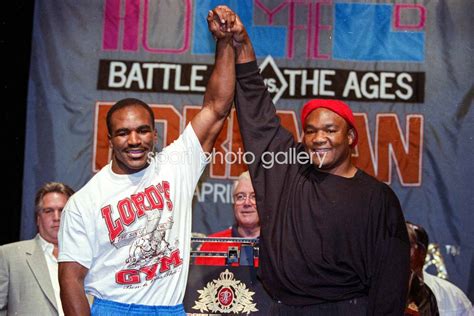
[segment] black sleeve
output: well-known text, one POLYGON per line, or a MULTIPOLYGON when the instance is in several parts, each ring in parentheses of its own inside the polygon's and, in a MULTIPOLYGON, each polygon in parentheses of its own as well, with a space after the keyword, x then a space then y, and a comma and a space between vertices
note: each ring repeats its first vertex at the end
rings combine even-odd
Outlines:
POLYGON ((287 130, 280 125, 280 120, 277 115, 275 107, 260 74, 256 61, 253 61, 248 63, 236 65, 237 84, 235 98, 239 124, 246 149, 247 150, 260 155, 267 150, 285 150, 295 144, 293 137, 287 130))
POLYGON ((388 186, 383 185, 380 194, 376 200, 371 220, 370 231, 373 247, 369 253, 370 269, 369 310, 369 315, 403 315, 407 299, 409 274, 410 272, 410 247, 405 222, 398 198, 388 186))
POLYGON ((289 148, 297 146, 292 134, 280 125, 280 120, 277 115, 275 107, 265 85, 262 77, 259 72, 256 61, 253 61, 248 63, 236 65, 237 84, 236 88, 235 101, 240 130, 243 140, 245 151, 253 154, 255 161, 248 166, 249 170, 257 196, 257 201, 262 201, 263 197, 278 194, 278 188, 283 186, 286 171, 289 165, 275 163, 271 164, 272 156, 278 152, 288 152, 289 148), (271 180, 272 193, 268 194, 265 190, 270 188, 265 185, 271 180))

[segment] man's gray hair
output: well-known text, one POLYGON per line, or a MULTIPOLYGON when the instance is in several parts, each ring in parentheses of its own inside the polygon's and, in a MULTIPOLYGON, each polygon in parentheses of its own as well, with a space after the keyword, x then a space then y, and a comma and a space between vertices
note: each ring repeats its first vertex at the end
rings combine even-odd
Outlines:
POLYGON ((250 176, 249 171, 245 171, 239 175, 238 179, 234 181, 233 186, 232 194, 234 195, 236 192, 237 186, 239 185, 240 181, 245 180, 251 181, 251 180, 250 176))
POLYGON ((49 193, 55 193, 64 194, 68 199, 74 194, 74 190, 67 185, 63 183, 57 182, 48 182, 43 185, 37 192, 35 198, 35 211, 37 214, 40 210, 41 211, 43 199, 44 196, 49 193))

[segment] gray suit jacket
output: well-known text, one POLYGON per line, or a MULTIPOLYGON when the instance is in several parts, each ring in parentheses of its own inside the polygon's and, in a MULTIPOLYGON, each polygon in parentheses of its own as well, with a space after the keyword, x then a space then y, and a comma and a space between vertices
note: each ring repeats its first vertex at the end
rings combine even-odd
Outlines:
POLYGON ((45 257, 40 244, 39 234, 33 239, 0 246, 0 316, 7 315, 58 315, 57 306, 51 281, 45 257))

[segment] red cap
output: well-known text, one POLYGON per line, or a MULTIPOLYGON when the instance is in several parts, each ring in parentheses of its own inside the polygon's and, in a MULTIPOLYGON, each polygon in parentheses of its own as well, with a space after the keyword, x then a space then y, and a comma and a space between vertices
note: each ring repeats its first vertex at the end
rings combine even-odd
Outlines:
POLYGON ((350 147, 355 147, 358 141, 358 135, 357 130, 355 127, 355 121, 352 110, 350 108, 347 104, 343 102, 338 100, 324 99, 313 99, 305 104, 302 109, 301 116, 301 121, 304 129, 305 125, 305 121, 307 117, 310 113, 316 109, 321 108, 325 108, 330 110, 345 119, 345 120, 354 131, 354 140, 350 147))

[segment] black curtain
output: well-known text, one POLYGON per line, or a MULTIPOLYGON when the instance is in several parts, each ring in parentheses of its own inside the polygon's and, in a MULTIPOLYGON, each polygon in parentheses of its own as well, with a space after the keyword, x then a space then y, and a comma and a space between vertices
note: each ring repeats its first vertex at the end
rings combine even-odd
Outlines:
POLYGON ((1 96, 0 110, 2 117, 1 133, 2 137, 0 153, 3 157, 2 161, 3 167, 2 187, 6 188, 2 194, 3 202, 1 208, 2 220, 0 220, 0 245, 20 240, 19 239, 22 194, 23 170, 27 95, 28 79, 31 49, 31 43, 33 19, 34 0, 16 0, 14 1, 1 1, 1 21, 0 19, 1 29, 0 39, 2 56, 1 96))

